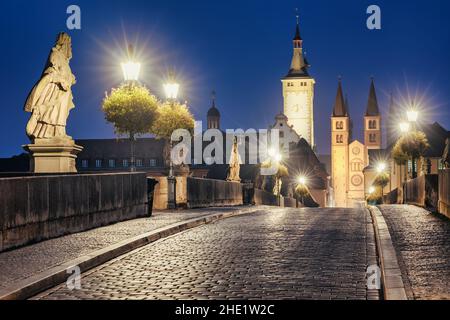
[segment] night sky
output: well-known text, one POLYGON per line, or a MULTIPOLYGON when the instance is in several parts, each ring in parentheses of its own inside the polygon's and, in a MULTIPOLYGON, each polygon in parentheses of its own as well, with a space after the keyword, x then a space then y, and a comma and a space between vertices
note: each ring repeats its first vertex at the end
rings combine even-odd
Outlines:
POLYGON ((329 153, 329 123, 339 75, 343 76, 343 86, 349 100, 356 138, 362 138, 362 118, 366 105, 371 75, 375 80, 380 107, 386 115, 391 90, 397 97, 417 94, 421 99, 424 110, 421 120, 426 122, 437 121, 450 130, 450 2, 446 0, 412 1, 401 0, 293 1, 195 1, 191 0, 175 1, 136 0, 118 1, 29 1, 1 1, 0 35, 2 47, 1 51, 0 158, 22 153, 21 145, 28 143, 24 128, 30 115, 23 111, 23 104, 29 92, 42 73, 45 62, 58 32, 67 30, 72 37, 74 57, 70 65, 79 82, 73 87, 76 108, 72 111, 68 121, 68 134, 77 139, 114 137, 113 127, 105 122, 100 106, 104 93, 122 82, 120 63, 124 58, 126 38, 133 42, 143 65, 141 80, 158 95, 162 94, 162 81, 169 67, 175 68, 182 85, 181 99, 188 101, 196 119, 205 120, 205 115, 211 104, 211 90, 217 90, 217 105, 222 114, 222 128, 266 128, 274 122, 274 117, 282 108, 281 78, 288 72, 292 54, 292 40, 295 29, 295 7, 299 8, 304 47, 311 67, 310 73, 316 80, 315 121, 318 150, 320 154, 329 153), (380 5, 382 12, 382 31, 371 31, 366 28, 366 8, 372 4, 380 5), (82 11, 82 30, 68 31, 66 27, 66 8, 71 4, 78 4, 82 11))

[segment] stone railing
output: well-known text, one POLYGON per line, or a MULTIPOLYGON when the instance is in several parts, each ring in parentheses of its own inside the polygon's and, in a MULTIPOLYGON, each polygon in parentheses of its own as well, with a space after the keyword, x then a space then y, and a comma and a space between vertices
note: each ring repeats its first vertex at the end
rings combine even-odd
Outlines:
POLYGON ((254 189, 254 204, 257 205, 263 205, 276 206, 278 205, 278 201, 277 197, 273 194, 263 190, 258 189, 254 189))
POLYGON ((116 222, 148 215, 147 204, 147 181, 145 173, 116 173, 108 174, 63 175, 10 178, 0 179, 0 251, 31 243, 110 224, 116 222))
POLYGON ((439 173, 439 200, 438 209, 440 213, 450 218, 450 169, 444 169, 446 170, 441 170, 439 173))
POLYGON ((243 191, 241 183, 218 180, 195 178, 189 176, 186 180, 187 184, 186 189, 187 208, 209 207, 216 206, 234 206, 243 204, 243 191))
POLYGON ((384 204, 397 204, 398 202, 398 189, 395 189, 384 195, 383 200, 384 204))
POLYGON ((436 209, 438 204, 438 175, 423 175, 408 181, 404 184, 404 199, 406 203, 412 204, 432 209, 436 209))

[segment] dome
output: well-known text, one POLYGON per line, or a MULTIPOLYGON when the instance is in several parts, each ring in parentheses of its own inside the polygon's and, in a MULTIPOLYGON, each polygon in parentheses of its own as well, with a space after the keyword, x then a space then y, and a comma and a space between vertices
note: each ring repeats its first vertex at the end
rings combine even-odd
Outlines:
POLYGON ((212 107, 208 110, 207 116, 210 117, 220 117, 220 113, 218 109, 214 106, 212 107))

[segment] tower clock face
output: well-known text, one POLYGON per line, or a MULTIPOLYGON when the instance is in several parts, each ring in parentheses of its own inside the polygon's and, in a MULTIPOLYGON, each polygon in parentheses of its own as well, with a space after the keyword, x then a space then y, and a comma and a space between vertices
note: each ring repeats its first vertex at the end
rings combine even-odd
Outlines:
POLYGON ((305 92, 298 92, 296 93, 289 93, 287 97, 286 104, 286 111, 292 113, 296 113, 305 114, 307 111, 307 93, 305 92))

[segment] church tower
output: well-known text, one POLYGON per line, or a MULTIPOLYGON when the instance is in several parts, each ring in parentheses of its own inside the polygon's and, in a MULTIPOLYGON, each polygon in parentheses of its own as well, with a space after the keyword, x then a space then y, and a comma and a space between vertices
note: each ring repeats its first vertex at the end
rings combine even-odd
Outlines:
POLYGON ((213 90, 212 97, 212 107, 208 110, 207 115, 207 125, 208 129, 220 129, 220 113, 218 109, 216 107, 216 102, 215 104, 216 97, 215 93, 213 90))
POLYGON ((350 119, 344 99, 342 88, 341 80, 339 80, 338 88, 332 116, 331 119, 331 146, 332 176, 332 183, 334 191, 334 196, 335 206, 340 207, 347 207, 348 180, 349 160, 350 119))
POLYGON ((369 149, 381 149, 382 142, 381 123, 381 115, 379 111, 376 93, 374 84, 374 80, 372 78, 370 89, 367 107, 366 112, 364 119, 364 142, 365 146, 369 149))
POLYGON ((297 16, 296 32, 293 41, 293 56, 289 73, 282 79, 282 83, 284 103, 284 114, 288 117, 289 125, 291 125, 297 134, 306 140, 313 149, 315 147, 314 132, 314 108, 313 108, 315 80, 309 75, 308 71, 309 65, 303 53, 303 41, 300 34, 299 16, 297 16))

